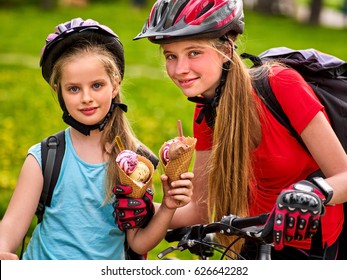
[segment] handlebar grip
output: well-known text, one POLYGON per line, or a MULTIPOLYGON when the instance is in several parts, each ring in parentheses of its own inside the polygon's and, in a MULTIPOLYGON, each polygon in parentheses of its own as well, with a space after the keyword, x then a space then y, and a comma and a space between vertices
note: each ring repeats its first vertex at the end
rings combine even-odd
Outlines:
POLYGON ((190 227, 182 227, 184 228, 179 228, 171 230, 166 233, 165 239, 167 242, 171 242, 180 241, 184 235, 185 235, 191 230, 190 227))
POLYGON ((267 214, 262 214, 258 216, 249 217, 243 218, 237 217, 239 216, 231 215, 223 217, 222 222, 236 228, 241 229, 253 226, 262 225, 264 225, 268 219, 269 213, 265 213, 267 214))

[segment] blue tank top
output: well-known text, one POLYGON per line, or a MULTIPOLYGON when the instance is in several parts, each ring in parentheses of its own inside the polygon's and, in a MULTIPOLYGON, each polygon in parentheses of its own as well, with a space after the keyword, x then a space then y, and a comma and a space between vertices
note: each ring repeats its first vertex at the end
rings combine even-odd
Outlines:
MULTIPOLYGON (((94 164, 90 164, 81 160, 75 152, 73 148, 70 136, 70 130, 68 127, 65 134, 66 148, 59 177, 52 198, 51 206, 46 208, 42 222, 36 226, 26 251, 22 259, 45 260, 51 259, 62 260, 121 260, 125 258, 124 249, 125 234, 119 230, 114 220, 112 203, 103 204, 104 198, 104 188, 106 167, 106 163, 94 164)), ((33 155, 41 166, 41 155, 40 144, 36 144, 29 149, 28 154, 33 155)))

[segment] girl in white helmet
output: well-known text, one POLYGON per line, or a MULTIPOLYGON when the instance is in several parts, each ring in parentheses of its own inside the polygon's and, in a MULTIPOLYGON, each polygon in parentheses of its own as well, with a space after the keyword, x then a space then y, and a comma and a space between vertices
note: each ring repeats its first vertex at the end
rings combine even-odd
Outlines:
MULTIPOLYGON (((55 33, 49 34, 41 55, 41 63, 43 77, 51 86, 57 94, 60 105, 63 111, 63 119, 69 126, 65 131, 65 151, 59 176, 50 205, 46 206, 42 221, 36 227, 22 259, 36 260, 51 259, 80 259, 125 259, 125 241, 136 254, 143 255, 157 245, 163 238, 176 208, 188 204, 192 194, 191 173, 185 173, 186 179, 176 181, 176 188, 169 188, 166 175, 162 179, 164 193, 162 203, 153 216, 152 192, 148 191, 143 198, 131 199, 121 194, 129 194, 129 188, 120 185, 119 175, 116 171, 116 157, 120 151, 114 140, 119 136, 125 149, 143 152, 150 156, 150 151, 140 143, 131 130, 124 113, 128 107, 121 103, 120 88, 124 73, 124 58, 122 45, 118 37, 111 29, 95 21, 76 18, 56 27, 55 33), (113 192, 117 194, 115 204, 113 192), (134 206, 128 209, 129 204, 134 206)), ((30 148, 19 177, 15 191, 7 210, 0 224, 0 259, 17 259, 16 252, 32 221, 42 191, 43 181, 40 143, 30 148)))

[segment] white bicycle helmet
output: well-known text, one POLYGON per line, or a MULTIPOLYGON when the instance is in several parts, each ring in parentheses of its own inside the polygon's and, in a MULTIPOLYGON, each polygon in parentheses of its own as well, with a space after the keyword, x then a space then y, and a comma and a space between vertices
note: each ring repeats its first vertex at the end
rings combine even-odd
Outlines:
POLYGON ((107 26, 99 24, 98 22, 91 19, 84 20, 80 18, 75 18, 70 21, 60 24, 55 27, 55 32, 48 35, 46 41, 46 43, 41 52, 40 66, 42 67, 42 74, 45 80, 48 82, 52 73, 52 69, 55 62, 62 54, 67 49, 81 43, 85 39, 91 42, 95 42, 106 46, 114 55, 115 60, 120 70, 123 79, 124 73, 124 49, 117 35, 107 26))

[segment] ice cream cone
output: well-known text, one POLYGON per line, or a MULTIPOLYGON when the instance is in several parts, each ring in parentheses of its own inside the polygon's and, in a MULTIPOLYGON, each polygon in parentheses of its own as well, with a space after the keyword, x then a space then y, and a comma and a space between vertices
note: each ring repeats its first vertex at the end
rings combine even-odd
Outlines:
POLYGON ((165 173, 168 177, 170 182, 180 179, 180 175, 188 171, 191 160, 192 159, 195 148, 196 142, 196 138, 188 137, 181 137, 184 141, 180 140, 188 146, 184 151, 177 159, 172 160, 168 160, 167 164, 163 157, 163 151, 165 144, 160 148, 159 153, 160 160, 164 168, 165 173))
POLYGON ((150 160, 149 160, 145 157, 138 155, 137 156, 138 160, 145 163, 149 169, 150 173, 150 175, 147 181, 143 183, 135 181, 126 174, 118 164, 116 164, 117 168, 118 168, 121 184, 128 186, 131 186, 132 190, 132 193, 128 195, 129 197, 134 198, 142 198, 146 192, 146 189, 150 186, 152 178, 154 172, 154 168, 153 165, 150 160))

